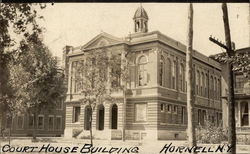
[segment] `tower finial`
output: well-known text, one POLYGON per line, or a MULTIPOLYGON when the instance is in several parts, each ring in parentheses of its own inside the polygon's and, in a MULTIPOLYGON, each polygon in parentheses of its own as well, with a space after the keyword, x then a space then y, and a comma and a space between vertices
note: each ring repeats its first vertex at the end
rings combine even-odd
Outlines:
POLYGON ((148 30, 148 26, 147 24, 148 20, 148 16, 145 10, 142 6, 142 3, 140 3, 140 7, 138 7, 138 9, 136 11, 133 20, 134 18, 135 28, 135 32, 147 32, 148 30))

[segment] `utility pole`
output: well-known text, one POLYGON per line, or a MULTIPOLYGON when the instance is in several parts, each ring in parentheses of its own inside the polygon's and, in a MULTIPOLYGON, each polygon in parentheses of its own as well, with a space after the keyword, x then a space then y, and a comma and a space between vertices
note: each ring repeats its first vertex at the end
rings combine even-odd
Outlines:
POLYGON ((122 135, 122 139, 124 143, 126 139, 126 114, 127 100, 126 96, 127 86, 127 78, 126 80, 127 74, 126 75, 127 69, 126 71, 127 67, 127 61, 126 57, 127 59, 126 55, 127 56, 125 52, 123 52, 121 56, 121 67, 122 67, 121 69, 124 74, 122 74, 123 76, 123 82, 122 80, 123 84, 122 86, 123 92, 123 122, 122 135))
MULTIPOLYGON (((234 90, 234 86, 233 69, 233 65, 231 61, 228 61, 227 63, 228 75, 227 73, 228 80, 228 96, 227 100, 228 102, 228 143, 233 146, 232 147, 231 151, 227 154, 236 154, 236 137, 235 118, 235 107, 234 90)), ((226 50, 227 54, 230 59, 235 55, 235 51, 232 48, 232 44, 231 40, 229 22, 228 17, 228 13, 227 4, 225 3, 222 4, 223 18, 224 23, 225 37, 226 45, 225 45, 217 40, 213 39, 215 38, 210 37, 209 40, 215 43, 226 50)))
MULTIPOLYGON (((194 112, 193 114, 194 106, 194 97, 193 82, 192 69, 192 65, 193 43, 193 6, 191 2, 189 6, 188 23, 188 35, 187 42, 186 61, 186 66, 187 92, 187 106, 188 124, 187 132, 189 145, 191 147, 196 146, 196 137, 194 123, 194 112)), ((194 154, 195 154, 195 152, 191 152, 194 154)))

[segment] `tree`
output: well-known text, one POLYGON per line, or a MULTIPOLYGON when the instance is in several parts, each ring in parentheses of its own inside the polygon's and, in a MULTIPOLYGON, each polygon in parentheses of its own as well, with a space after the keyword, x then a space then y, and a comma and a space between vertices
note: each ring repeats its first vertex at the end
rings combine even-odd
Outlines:
POLYGON ((30 35, 26 35, 26 41, 21 41, 21 47, 22 52, 15 54, 16 58, 12 62, 9 69, 10 71, 10 86, 13 91, 11 99, 13 103, 13 111, 17 111, 14 109, 17 108, 21 111, 27 111, 34 115, 34 126, 33 139, 37 139, 36 138, 37 116, 41 110, 53 108, 56 106, 56 102, 63 96, 66 91, 66 89, 63 84, 64 78, 63 74, 59 72, 57 66, 57 62, 56 58, 52 56, 48 49, 43 43, 39 33, 34 32, 34 33, 30 35))
POLYGON ((23 38, 30 33, 36 32, 40 33, 42 29, 38 25, 36 22, 37 19, 42 17, 38 15, 36 9, 39 9, 35 6, 40 6, 41 9, 45 8, 45 5, 39 5, 24 3, 25 4, 9 3, 0 3, 0 75, 0 111, 2 114, 0 117, 0 127, 4 127, 2 123, 2 118, 4 113, 11 110, 16 109, 11 103, 12 91, 11 87, 8 82, 10 74, 9 68, 8 66, 13 58, 13 54, 17 52, 23 52, 20 50, 20 46, 18 46, 18 40, 16 36, 23 38))
POLYGON ((82 96, 81 101, 82 102, 91 107, 89 123, 90 137, 91 144, 93 145, 92 126, 92 114, 98 104, 100 104, 110 97, 110 93, 107 88, 108 86, 108 77, 109 59, 106 52, 102 50, 95 50, 91 51, 85 52, 85 61, 82 61, 78 66, 74 68, 74 74, 77 87, 77 91, 80 91, 82 96))
MULTIPOLYGON (((188 40, 187 44, 186 61, 186 67, 187 85, 187 104, 188 122, 188 126, 187 131, 189 146, 191 147, 196 146, 195 128, 194 123, 194 115, 193 111, 194 107, 194 93, 193 88, 192 65, 192 56, 193 48, 192 50, 193 38, 193 8, 192 3, 190 3, 189 8, 189 13, 188 17, 189 21, 188 30, 188 36, 187 40, 188 40)), ((193 153, 195 153, 194 151, 193 153)))
MULTIPOLYGON (((125 52, 121 53, 110 53, 104 48, 100 49, 85 52, 85 60, 78 63, 77 67, 73 70, 76 82, 77 87, 77 91, 80 91, 82 96, 81 101, 87 105, 91 106, 91 113, 89 121, 90 138, 91 144, 93 144, 92 127, 92 112, 95 111, 97 105, 101 104, 106 100, 110 101, 114 101, 114 98, 111 96, 112 92, 122 90, 124 97, 124 103, 123 107, 125 111, 126 102, 127 76, 128 78, 127 71, 127 63, 126 56, 127 56, 125 52)), ((124 121, 123 126, 125 131, 125 112, 123 112, 123 119, 124 121)), ((125 134, 123 130, 123 140, 125 138, 125 134)))
POLYGON ((248 52, 235 52, 235 55, 234 55, 230 57, 229 58, 228 54, 225 52, 222 53, 210 56, 212 58, 220 62, 221 63, 226 63, 231 62, 232 65, 233 63, 233 69, 232 67, 233 72, 237 73, 241 73, 244 74, 245 77, 248 77, 250 74, 250 61, 249 63, 250 53, 248 52))

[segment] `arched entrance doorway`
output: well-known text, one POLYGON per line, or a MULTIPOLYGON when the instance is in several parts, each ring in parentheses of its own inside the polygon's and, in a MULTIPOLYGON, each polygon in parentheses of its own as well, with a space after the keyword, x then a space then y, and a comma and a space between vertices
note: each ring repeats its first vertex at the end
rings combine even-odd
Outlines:
POLYGON ((99 106, 98 104, 97 111, 97 130, 104 130, 104 116, 105 110, 103 105, 101 103, 99 106))
POLYGON ((111 108, 111 129, 117 129, 118 121, 118 106, 115 104, 113 104, 111 108))
POLYGON ((86 130, 90 130, 90 122, 92 111, 91 107, 89 105, 85 107, 85 111, 84 114, 85 112, 84 117, 84 129, 86 130))

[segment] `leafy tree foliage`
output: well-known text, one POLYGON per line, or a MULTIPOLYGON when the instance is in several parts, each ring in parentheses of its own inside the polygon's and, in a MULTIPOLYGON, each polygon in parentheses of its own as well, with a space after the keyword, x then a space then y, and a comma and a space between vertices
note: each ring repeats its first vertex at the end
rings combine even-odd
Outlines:
POLYGON ((250 75, 250 52, 236 52, 234 56, 230 57, 228 56, 226 52, 224 52, 222 53, 210 56, 212 58, 222 63, 226 63, 229 62, 233 64, 233 71, 239 73, 244 73, 250 75))
POLYGON ((55 107, 57 102, 63 95, 66 90, 63 83, 64 79, 63 73, 58 70, 57 65, 57 60, 53 57, 44 43, 43 44, 42 35, 43 30, 37 23, 37 19, 42 17, 37 14, 36 7, 44 8, 44 5, 26 4, 10 4, 0 3, 1 6, 0 17, 1 30, 0 35, 0 55, 1 59, 0 68, 0 88, 1 108, 5 110, 11 117, 20 112, 28 112, 34 114, 34 138, 35 134, 37 116, 41 110, 45 108, 48 109, 55 107), (17 35, 19 36, 20 41, 17 42, 17 35))
POLYGON ((41 109, 47 107, 51 107, 55 106, 56 100, 64 94, 65 88, 63 82, 64 78, 62 72, 59 71, 57 67, 57 62, 56 58, 52 56, 47 47, 43 44, 41 39, 39 38, 37 34, 31 34, 27 40, 27 44, 23 45, 23 49, 22 54, 19 54, 18 58, 14 60, 10 66, 11 73, 10 74, 10 82, 11 87, 14 91, 14 97, 17 102, 23 102, 22 106, 26 109, 41 109))
POLYGON ((10 74, 10 78, 9 82, 12 90, 13 90, 12 96, 11 98, 14 105, 9 108, 13 111, 27 111, 34 115, 34 127, 35 127, 33 135, 35 139, 35 133, 37 117, 40 111, 45 109, 48 110, 56 107, 57 103, 62 97, 66 91, 64 84, 64 77, 62 73, 58 70, 57 66, 57 62, 56 58, 51 55, 48 49, 42 42, 37 33, 33 33, 27 37, 27 44, 23 41, 21 42, 22 46, 22 53, 18 54, 18 58, 13 60, 9 66, 10 74))
POLYGON ((39 7, 42 9, 46 7, 43 5, 36 5, 27 3, 23 4, 11 3, 0 3, 0 75, 0 110, 4 111, 12 109, 14 104, 10 105, 10 98, 13 92, 9 83, 9 79, 10 73, 8 66, 13 59, 14 58, 13 54, 19 52, 17 53, 22 53, 22 48, 18 45, 17 38, 12 36, 16 34, 20 38, 26 39, 29 34, 34 33, 41 33, 42 29, 38 25, 36 21, 37 18, 43 18, 37 14, 37 10, 36 12, 35 6, 39 7))
POLYGON ((83 102, 88 103, 94 108, 98 102, 103 102, 104 100, 108 95, 107 87, 108 83, 108 79, 107 75, 109 62, 108 63, 108 58, 107 54, 103 53, 100 51, 90 51, 87 55, 86 61, 80 64, 78 68, 76 68, 76 76, 77 84, 81 85, 81 94, 83 95, 82 100, 83 102))

